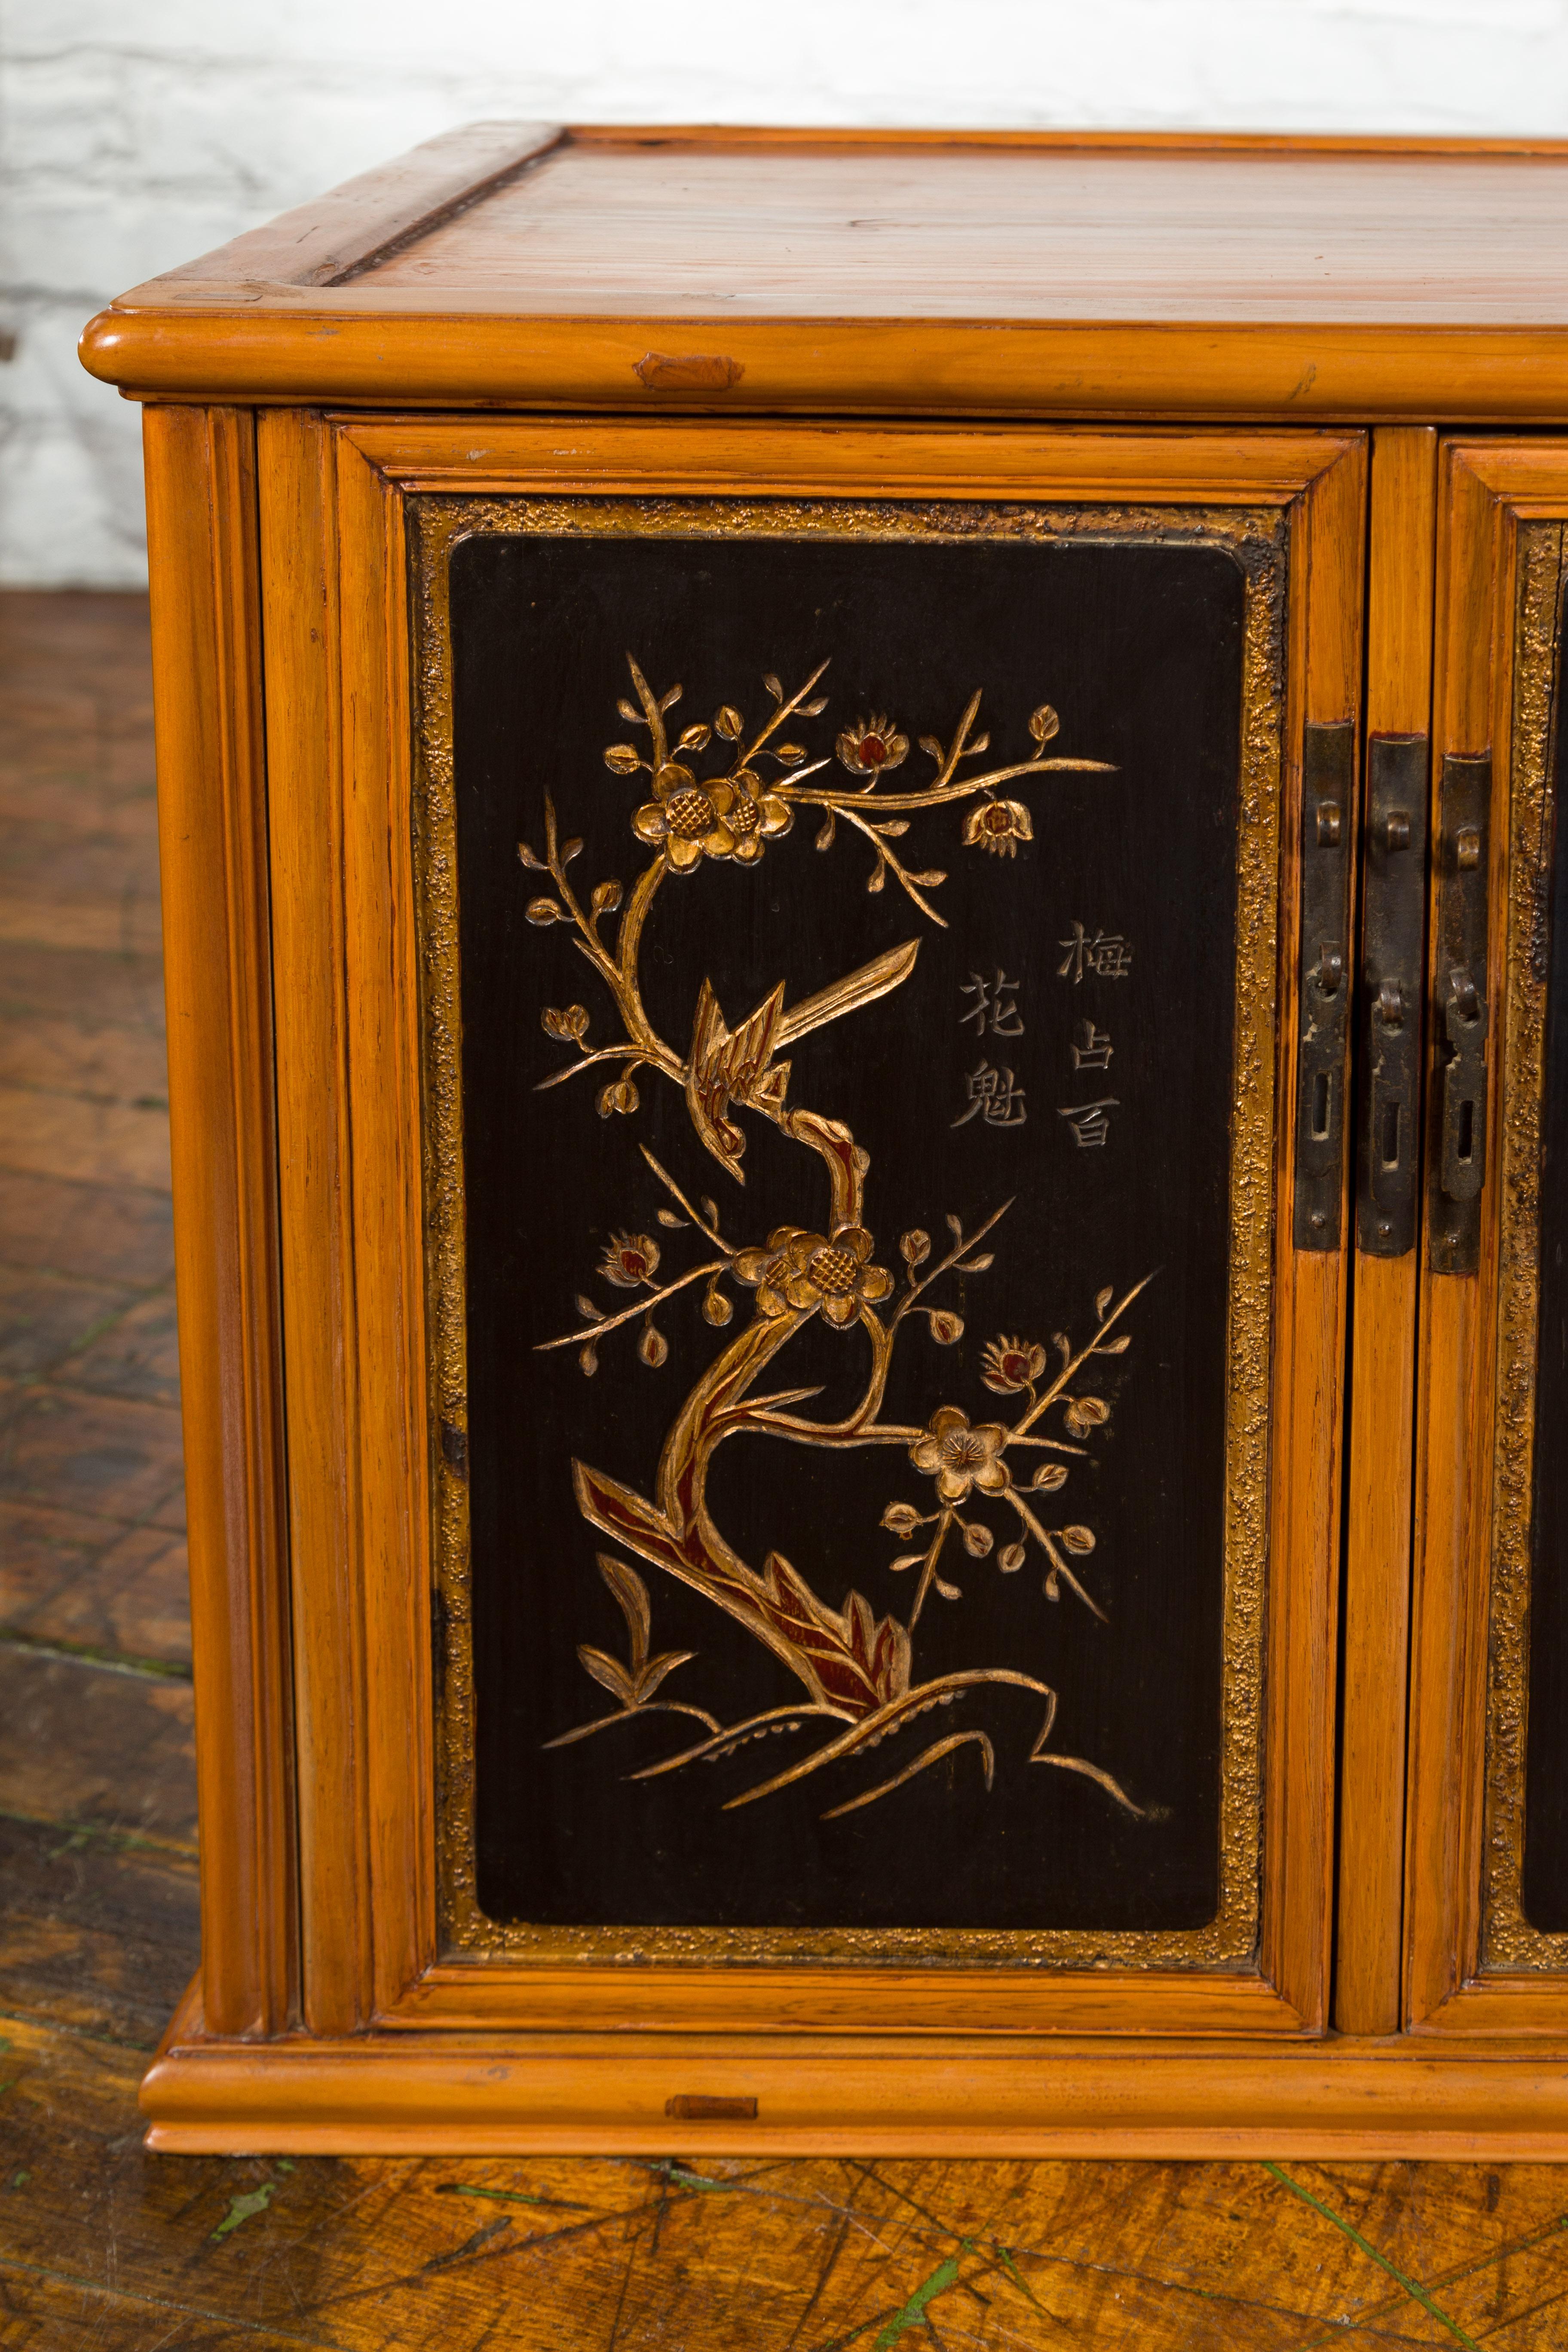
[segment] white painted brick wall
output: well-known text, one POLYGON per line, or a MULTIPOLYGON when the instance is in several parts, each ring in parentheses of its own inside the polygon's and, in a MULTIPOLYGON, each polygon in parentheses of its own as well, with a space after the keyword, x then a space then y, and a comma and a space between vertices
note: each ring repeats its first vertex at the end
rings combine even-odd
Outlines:
POLYGON ((16 335, 15 357, 0 369, 0 583, 132 585, 144 572, 136 411, 79 370, 74 340, 88 315, 113 294, 439 131, 468 119, 750 121, 828 123, 1349 129, 1568 134, 1568 0, 0 0, 0 328, 16 335))

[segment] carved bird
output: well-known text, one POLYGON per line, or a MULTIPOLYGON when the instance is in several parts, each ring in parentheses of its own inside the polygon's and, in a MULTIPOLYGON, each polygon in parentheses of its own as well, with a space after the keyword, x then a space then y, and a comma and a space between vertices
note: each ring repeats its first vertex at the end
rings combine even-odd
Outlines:
POLYGON ((775 1118, 782 1112, 791 1067, 788 1060, 774 1061, 773 1055, 805 1034, 892 991, 911 971, 921 945, 917 937, 784 1012, 784 982, 778 983, 753 1013, 733 1032, 728 1027, 710 982, 704 978, 698 1000, 684 1088, 693 1125, 704 1146, 738 1182, 745 1181, 741 1163, 746 1141, 742 1130, 726 1116, 731 1103, 746 1105, 775 1118))

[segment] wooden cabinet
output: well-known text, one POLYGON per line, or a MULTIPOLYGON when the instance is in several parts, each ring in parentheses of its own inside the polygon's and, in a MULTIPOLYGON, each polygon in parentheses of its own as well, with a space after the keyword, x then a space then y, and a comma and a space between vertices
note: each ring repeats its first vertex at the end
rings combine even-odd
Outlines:
POLYGON ((1550 1462, 1567 1394, 1565 991, 1552 831, 1568 457, 1554 440, 1565 325, 1551 276, 1568 173, 1555 150, 572 132, 482 125, 123 300, 87 331, 86 362, 145 401, 203 1829, 204 1968, 144 2088, 156 2145, 188 2148, 689 2147, 1563 2151, 1568 1830, 1560 1800, 1568 1639, 1550 1462))

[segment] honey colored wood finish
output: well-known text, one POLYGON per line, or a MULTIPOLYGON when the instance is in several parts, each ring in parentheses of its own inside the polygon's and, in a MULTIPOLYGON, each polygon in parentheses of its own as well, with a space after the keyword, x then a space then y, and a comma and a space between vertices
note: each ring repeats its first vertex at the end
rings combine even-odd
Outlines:
MULTIPOLYGON (((1379 1258, 1357 1251, 1354 1258, 1345 1572, 1345 1615, 1334 2023, 1344 2033, 1389 2034, 1401 2021, 1401 1912, 1405 1854, 1405 1772, 1418 1256, 1379 1258)), ((1433 572, 1436 549, 1436 434, 1429 428, 1384 428, 1373 436, 1365 728, 1372 733, 1427 735, 1430 726, 1433 572)))
POLYGON ((1089 2155, 1112 2142, 1122 2156, 1205 2158, 1264 2149, 1279 2156, 1558 2157, 1568 2125, 1568 2088, 1561 2051, 1444 2049, 1410 2038, 1261 2050, 1254 2043, 1110 2045, 1005 2036, 986 2048, 965 2036, 716 2036, 462 2035, 288 2043, 266 2052, 205 2039, 193 2000, 184 2006, 142 2088, 153 2147, 185 2152, 417 2151, 658 2153, 672 2136, 699 2156, 797 2152, 889 2155, 1089 2155))
POLYGON ((204 1983, 210 2013, 228 2033, 277 2032, 288 2024, 294 1993, 293 1806, 282 1451, 266 808, 261 713, 254 422, 247 411, 156 409, 145 418, 163 885, 179 1311, 184 1362, 211 1370, 184 1383, 184 1413, 194 1637, 202 1687, 199 1769, 205 1924, 204 1983))
POLYGON ((1548 421, 1559 413, 1568 325, 1559 260, 1568 214, 1568 152, 1559 143, 861 133, 571 129, 490 123, 449 135, 288 219, 121 298, 83 337, 85 364, 139 395, 468 406, 698 406, 748 409, 1448 422, 1548 421))
POLYGON ((1568 1976, 1548 1970, 1508 1975, 1482 1972, 1483 1807, 1498 1363, 1499 1157, 1507 1080, 1503 1013, 1510 857, 1509 783, 1512 753, 1518 528, 1523 519, 1568 517, 1568 444, 1451 444, 1443 452, 1439 508, 1434 772, 1446 753, 1492 752, 1488 997, 1493 1010, 1488 1050, 1487 1153, 1478 1276, 1422 1272, 1409 1789, 1405 1998, 1410 2023, 1426 2032, 1494 2034, 1560 2032, 1568 2018, 1568 1976))

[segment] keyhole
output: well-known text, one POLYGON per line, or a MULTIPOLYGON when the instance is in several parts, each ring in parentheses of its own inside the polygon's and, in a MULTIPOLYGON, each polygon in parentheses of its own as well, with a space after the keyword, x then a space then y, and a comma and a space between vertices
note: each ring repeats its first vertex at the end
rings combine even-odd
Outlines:
POLYGON ((1459 1107, 1458 1128, 1456 1156, 1462 1162, 1469 1162, 1472 1157, 1473 1144, 1474 1103, 1467 1098, 1459 1107))
POLYGON ((1324 1139, 1329 1134, 1330 1078, 1327 1073, 1318 1073, 1314 1078, 1311 1126, 1313 1139, 1324 1139))
POLYGON ((1400 1105, 1394 1101, 1386 1103, 1384 1107, 1382 1123, 1382 1165, 1385 1170, 1398 1167, 1400 1151, 1400 1105))

